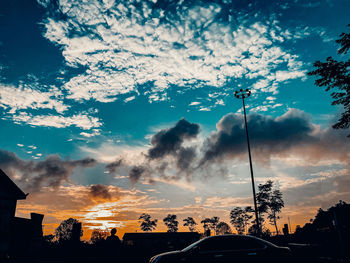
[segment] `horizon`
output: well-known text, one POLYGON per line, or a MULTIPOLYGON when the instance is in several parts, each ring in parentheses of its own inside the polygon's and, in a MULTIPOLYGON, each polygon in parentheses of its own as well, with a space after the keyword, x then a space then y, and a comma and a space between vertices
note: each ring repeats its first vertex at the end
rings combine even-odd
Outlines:
MULTIPOLYGON (((228 224, 230 210, 235 207, 253 206, 250 172, 241 100, 235 98, 234 91, 249 88, 253 94, 245 100, 256 188, 271 179, 281 191, 285 205, 278 221, 279 230, 290 218, 291 228, 302 226, 315 216, 319 208, 326 209, 340 201, 350 202, 349 162, 350 158, 349 129, 332 129, 344 107, 333 105, 330 93, 314 84, 316 77, 307 75, 316 60, 324 61, 330 56, 343 61, 347 56, 336 54, 339 46, 336 42, 342 32, 348 32, 350 1, 327 1, 305 0, 249 2, 219 0, 211 1, 84 1, 15 1, 0 3, 0 137, 0 167, 29 197, 17 203, 16 216, 28 217, 31 212, 44 214, 44 234, 52 234, 61 221, 72 217, 82 222, 84 229, 83 239, 87 240, 94 229, 118 229, 117 235, 121 237, 123 233, 140 231, 138 217, 145 212, 158 219, 157 231, 167 230, 162 221, 167 214, 177 214, 179 223, 179 231, 183 231, 182 220, 189 216, 194 217, 201 231, 201 219, 216 216, 228 224)), ((265 226, 273 230, 267 219, 265 226)))

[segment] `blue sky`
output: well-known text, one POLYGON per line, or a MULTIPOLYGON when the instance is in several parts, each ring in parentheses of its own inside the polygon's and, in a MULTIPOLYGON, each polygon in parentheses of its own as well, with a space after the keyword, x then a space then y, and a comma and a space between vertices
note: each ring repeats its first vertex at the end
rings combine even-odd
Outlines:
MULTIPOLYGON (((301 218, 302 208, 329 205, 339 197, 349 201, 349 188, 341 189, 341 196, 335 196, 341 181, 348 177, 349 146, 344 131, 333 131, 330 127, 342 109, 331 105, 330 95, 314 85, 314 79, 306 75, 315 60, 322 60, 331 55, 337 57, 335 41, 342 32, 347 32, 349 1, 235 1, 50 1, 46 0, 30 1, 1 2, 0 16, 0 124, 2 168, 23 187, 33 193, 28 205, 23 204, 23 214, 26 207, 48 214, 47 224, 54 224, 65 216, 47 212, 48 204, 37 201, 46 193, 53 191, 57 197, 78 191, 88 194, 90 202, 83 206, 93 210, 95 206, 113 204, 119 200, 135 200, 135 206, 122 204, 119 209, 128 213, 125 218, 106 208, 115 219, 104 220, 95 214, 106 227, 116 222, 121 226, 128 226, 127 220, 135 224, 135 214, 143 211, 138 201, 157 215, 172 211, 185 214, 189 210, 196 209, 198 218, 217 213, 225 219, 228 207, 249 204, 250 189, 244 136, 240 138, 242 120, 241 101, 234 98, 233 93, 238 88, 250 88, 253 94, 246 102, 251 127, 253 154, 258 183, 273 178, 284 191, 287 199, 286 211, 293 212, 300 223, 310 214, 301 218), (53 178, 45 167, 47 163, 56 167, 62 165, 65 172, 53 178), (185 129, 198 125, 198 130, 192 134, 177 132, 182 118, 186 120, 185 129), (174 132, 177 141, 172 145, 166 144, 164 134, 174 132), (123 160, 119 168, 112 171, 105 167, 118 160, 123 160), (161 157, 152 159, 150 149, 163 149, 161 157), (131 175, 134 167, 143 168, 135 181, 131 175), (92 185, 102 185, 101 191, 94 195, 92 185), (182 168, 182 157, 191 161, 186 168, 182 168), (307 193, 312 188, 312 194, 295 197, 294 192, 307 193), (202 161, 214 151, 216 155, 208 161, 202 161), (41 181, 37 188, 28 183, 41 181), (91 157, 93 162, 77 162, 91 157), (226 146, 220 143, 227 138, 226 146), (167 167, 162 173, 161 164, 167 167), (24 168, 29 166, 31 170, 26 172, 24 168), (205 168, 198 166, 204 162, 205 168)), ((76 216, 86 221, 89 216, 74 212, 76 216)), ((89 224, 93 227, 100 226, 97 219, 89 224)))

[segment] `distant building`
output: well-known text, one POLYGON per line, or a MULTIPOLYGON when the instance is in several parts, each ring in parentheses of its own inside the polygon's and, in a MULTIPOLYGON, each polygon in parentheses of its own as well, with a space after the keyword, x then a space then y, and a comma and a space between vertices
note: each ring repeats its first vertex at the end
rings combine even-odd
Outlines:
POLYGON ((33 246, 38 246, 41 242, 43 234, 42 231, 42 225, 43 215, 34 213, 31 213, 31 218, 29 219, 15 217, 17 200, 25 200, 27 195, 21 190, 0 168, 0 257, 9 251, 24 248, 33 248, 33 246))

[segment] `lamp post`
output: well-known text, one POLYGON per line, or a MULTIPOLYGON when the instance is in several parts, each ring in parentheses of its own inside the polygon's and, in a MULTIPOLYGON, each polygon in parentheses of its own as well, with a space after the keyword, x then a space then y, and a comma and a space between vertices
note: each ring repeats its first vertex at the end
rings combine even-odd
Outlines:
POLYGON ((251 91, 248 89, 242 90, 244 89, 240 89, 239 91, 234 91, 234 96, 239 99, 242 99, 243 105, 244 114, 245 126, 246 135, 247 143, 249 158, 250 166, 251 178, 253 194, 254 205, 255 209, 256 223, 258 230, 258 235, 261 235, 260 221, 259 220, 257 205, 255 187, 252 162, 250 147, 249 137, 247 123, 245 105, 244 99, 249 97, 251 95, 251 91))

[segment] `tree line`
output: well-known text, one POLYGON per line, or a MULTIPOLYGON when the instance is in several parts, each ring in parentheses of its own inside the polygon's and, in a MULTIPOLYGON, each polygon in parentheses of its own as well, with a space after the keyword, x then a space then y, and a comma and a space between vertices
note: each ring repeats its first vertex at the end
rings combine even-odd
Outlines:
MULTIPOLYGON (((282 192, 278 189, 273 181, 269 180, 264 184, 260 184, 258 187, 258 191, 256 195, 259 218, 259 221, 263 226, 267 218, 270 224, 274 226, 277 234, 279 233, 277 222, 282 209, 284 206, 284 202, 282 196, 282 192)), ((234 207, 230 212, 230 222, 231 224, 238 234, 249 234, 256 235, 257 231, 256 220, 252 218, 255 212, 253 208, 249 206, 245 207, 234 207)), ((220 217, 214 216, 210 218, 205 218, 199 222, 203 225, 204 233, 213 233, 217 235, 231 233, 233 232, 230 225, 224 221, 220 221, 220 217)), ((151 215, 146 213, 142 213, 139 218, 140 226, 141 230, 147 232, 155 230, 158 224, 158 219, 152 219, 151 215)), ((162 220, 169 232, 177 232, 178 230, 179 222, 175 214, 169 214, 162 220)), ((187 227, 191 232, 195 231, 198 224, 193 217, 188 217, 183 220, 183 226, 187 227)), ((264 235, 271 235, 270 231, 264 226, 262 230, 264 235)))

